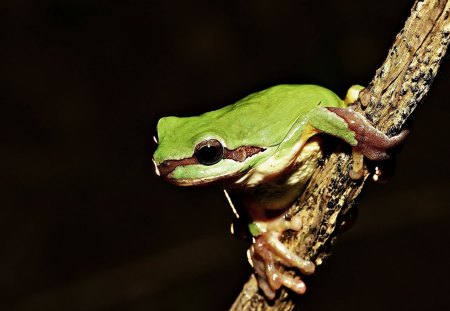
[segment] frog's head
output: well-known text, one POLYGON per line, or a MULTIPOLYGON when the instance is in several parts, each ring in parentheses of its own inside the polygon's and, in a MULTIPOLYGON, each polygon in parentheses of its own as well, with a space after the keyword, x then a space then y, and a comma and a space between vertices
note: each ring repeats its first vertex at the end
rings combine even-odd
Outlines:
POLYGON ((184 118, 172 117, 166 117, 159 120, 157 128, 158 136, 158 146, 153 157, 157 174, 176 185, 201 185, 219 182, 228 183, 232 180, 236 180, 243 176, 269 156, 273 147, 257 144, 246 145, 243 136, 252 134, 230 129, 222 128, 208 116, 201 116, 184 118))
POLYGON ((180 185, 193 185, 204 184, 220 181, 229 182, 230 179, 245 180, 253 172, 253 177, 259 174, 264 178, 274 176, 289 166, 301 146, 299 140, 303 124, 296 122, 309 111, 317 106, 327 95, 316 86, 302 85, 304 86, 280 85, 250 95, 231 105, 198 116, 182 118, 174 117, 167 117, 160 119, 157 127, 159 144, 154 156, 154 162, 160 175, 171 182, 180 185), (318 93, 322 94, 319 99, 311 94, 318 93), (277 151, 277 161, 272 156, 277 151))

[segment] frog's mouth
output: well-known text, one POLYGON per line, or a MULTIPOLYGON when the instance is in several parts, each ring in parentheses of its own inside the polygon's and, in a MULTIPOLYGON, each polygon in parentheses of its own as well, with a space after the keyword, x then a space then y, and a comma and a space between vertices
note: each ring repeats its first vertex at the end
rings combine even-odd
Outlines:
MULTIPOLYGON (((190 157, 182 159, 176 160, 166 160, 158 164, 154 159, 153 161, 155 165, 156 174, 163 178, 168 180, 173 183, 181 185, 186 184, 181 181, 177 181, 171 178, 171 173, 178 167, 183 167, 193 165, 207 165, 200 162, 198 158, 194 154, 190 157)), ((255 155, 267 150, 268 149, 263 147, 249 146, 242 146, 232 150, 225 148, 224 149, 223 155, 221 160, 230 160, 242 163, 247 159, 255 155)), ((208 183, 208 177, 202 182, 199 181, 199 183, 204 184, 208 183)))

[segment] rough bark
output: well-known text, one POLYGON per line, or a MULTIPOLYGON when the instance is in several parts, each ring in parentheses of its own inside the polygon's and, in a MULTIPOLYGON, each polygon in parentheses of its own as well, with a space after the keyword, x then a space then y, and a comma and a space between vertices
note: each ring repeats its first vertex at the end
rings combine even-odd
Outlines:
MULTIPOLYGON (((368 87, 361 92, 359 104, 356 109, 364 114, 380 130, 391 136, 399 133, 407 120, 422 101, 429 90, 432 82, 446 53, 450 38, 450 1, 438 0, 417 0, 414 4, 403 28, 397 36, 383 64, 376 72, 368 87)), ((302 257, 312 260, 319 266, 330 253, 330 250, 339 228, 344 225, 364 186, 371 174, 365 166, 364 177, 358 181, 351 180, 347 174, 351 165, 351 155, 338 149, 325 159, 323 164, 314 174, 306 190, 288 212, 294 214, 299 213, 303 220, 303 228, 294 235, 284 236, 284 243, 302 257)), ((283 289, 275 301, 269 304, 258 290, 256 278, 252 275, 243 288, 230 310, 294 310, 296 296, 283 289)))

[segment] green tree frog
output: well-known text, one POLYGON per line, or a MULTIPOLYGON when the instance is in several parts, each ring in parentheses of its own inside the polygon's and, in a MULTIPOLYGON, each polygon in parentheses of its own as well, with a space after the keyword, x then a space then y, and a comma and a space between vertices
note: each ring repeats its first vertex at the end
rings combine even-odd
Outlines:
POLYGON ((362 160, 364 156, 371 160, 385 160, 388 156, 387 151, 400 143, 405 135, 405 131, 391 138, 376 129, 360 114, 351 109, 351 105, 357 98, 362 86, 352 86, 343 100, 330 90, 316 85, 278 85, 250 95, 229 106, 194 117, 165 117, 160 119, 157 126, 158 146, 153 157, 157 173, 171 183, 182 186, 217 184, 225 188, 228 199, 239 201, 250 217, 249 229, 253 237, 253 242, 249 250, 249 259, 254 269, 260 288, 269 299, 274 299, 277 289, 284 286, 300 294, 305 292, 306 286, 299 276, 294 277, 284 271, 280 266, 292 267, 307 275, 315 271, 314 263, 299 256, 285 247, 279 240, 285 230, 298 230, 302 227, 301 219, 284 217, 286 211, 302 192, 322 156, 323 142, 316 134, 323 133, 337 137, 352 146, 354 163, 350 175, 354 180, 362 176, 362 160))

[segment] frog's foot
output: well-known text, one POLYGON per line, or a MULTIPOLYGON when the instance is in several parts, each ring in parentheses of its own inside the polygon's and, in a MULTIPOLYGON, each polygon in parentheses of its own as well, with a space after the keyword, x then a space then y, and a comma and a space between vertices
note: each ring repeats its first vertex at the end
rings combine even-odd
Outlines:
POLYGON ((357 85, 352 85, 348 90, 346 95, 344 99, 345 104, 348 106, 355 103, 357 100, 359 96, 359 94, 364 88, 363 86, 357 85))
POLYGON ((287 229, 299 230, 301 226, 300 222, 293 217, 292 222, 284 219, 277 219, 267 223, 267 231, 262 233, 256 237, 253 244, 249 250, 249 258, 254 268, 259 286, 267 298, 271 300, 275 298, 275 293, 282 285, 299 294, 303 294, 306 289, 305 283, 297 276, 293 276, 279 266, 292 267, 297 268, 304 274, 308 275, 313 273, 315 269, 315 265, 310 261, 304 259, 288 249, 280 242, 281 233, 287 229), (279 230, 273 230, 275 226, 279 230))
POLYGON ((356 180, 358 180, 363 177, 363 163, 364 155, 360 153, 355 150, 353 150, 352 154, 353 162, 352 167, 349 173, 351 179, 356 180))

